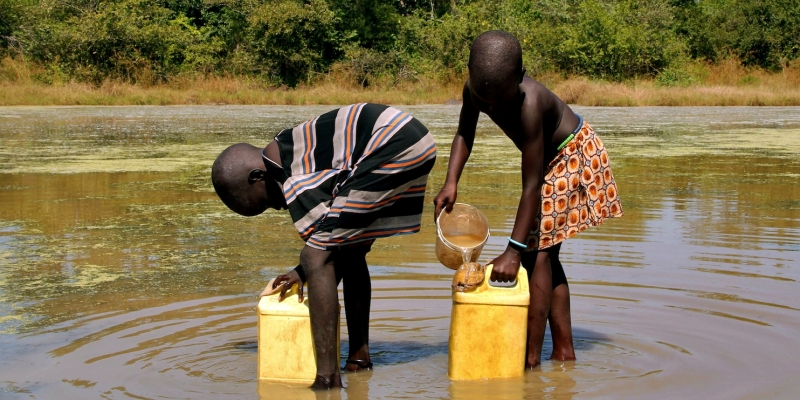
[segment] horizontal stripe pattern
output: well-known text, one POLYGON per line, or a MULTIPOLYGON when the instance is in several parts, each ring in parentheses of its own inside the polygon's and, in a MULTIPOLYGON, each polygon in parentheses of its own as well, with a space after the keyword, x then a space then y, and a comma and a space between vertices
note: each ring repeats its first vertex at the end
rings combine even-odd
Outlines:
MULTIPOLYGON (((435 157, 436 153, 436 145, 431 143, 424 149, 409 149, 413 150, 403 154, 403 158, 392 160, 384 164, 376 170, 376 173, 396 173, 415 168, 418 164, 427 160, 435 157)), ((421 147, 427 145, 421 140, 415 147, 421 147)))
POLYGON ((436 148, 433 138, 424 125, 407 113, 384 105, 361 103, 337 109, 283 131, 276 137, 280 150, 284 175, 281 182, 288 207, 296 229, 309 246, 324 249, 395 235, 409 234, 419 231, 428 175, 435 162, 436 148))
POLYGON ((294 201, 295 197, 308 190, 316 188, 328 182, 332 178, 336 177, 341 172, 338 170, 324 170, 317 172, 289 177, 283 186, 284 188, 284 196, 288 203, 294 201))

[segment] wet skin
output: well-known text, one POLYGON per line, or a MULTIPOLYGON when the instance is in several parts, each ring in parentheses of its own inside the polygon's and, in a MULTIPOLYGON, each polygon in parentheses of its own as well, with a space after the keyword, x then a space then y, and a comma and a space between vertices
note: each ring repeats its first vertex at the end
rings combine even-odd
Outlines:
MULTIPOLYGON (((544 179, 546 166, 557 153, 557 148, 578 125, 579 119, 566 104, 541 84, 524 75, 524 69, 521 77, 508 80, 503 84, 481 91, 473 89, 468 79, 462 93, 463 99, 457 132, 453 140, 445 185, 434 200, 436 216, 443 209, 450 211, 457 198, 457 185, 474 143, 476 125, 481 112, 486 113, 522 153, 522 192, 511 236, 516 242, 525 243, 540 209, 541 189, 544 179)), ((554 347, 551 359, 564 360, 575 360, 572 338, 569 308, 569 291, 566 283, 552 288, 551 259, 557 259, 560 245, 538 254, 530 281, 531 302, 529 308, 527 368, 533 368, 540 363, 546 321, 550 318, 554 347)), ((490 280, 502 282, 515 281, 520 265, 522 254, 516 249, 508 245, 502 254, 490 262, 494 265, 490 280)))

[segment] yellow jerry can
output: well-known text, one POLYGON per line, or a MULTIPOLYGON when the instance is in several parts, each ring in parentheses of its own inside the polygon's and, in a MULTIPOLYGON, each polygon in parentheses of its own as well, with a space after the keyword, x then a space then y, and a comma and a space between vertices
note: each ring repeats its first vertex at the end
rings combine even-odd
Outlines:
MULTIPOLYGON (((257 373, 260 380, 309 384, 314 382, 316 375, 316 357, 313 344, 307 296, 302 303, 298 301, 298 292, 297 285, 293 285, 287 292, 286 297, 283 301, 279 301, 280 292, 261 297, 257 307, 258 319, 258 364, 257 373)), ((339 349, 339 334, 335 348, 339 349)), ((337 318, 337 333, 339 328, 337 318)))
POLYGON ((465 292, 454 291, 449 340, 449 378, 455 380, 468 380, 517 377, 523 375, 525 362, 528 306, 530 301, 528 277, 525 269, 520 267, 516 281, 512 286, 502 287, 489 285, 492 265, 486 265, 484 282, 474 290, 465 292))

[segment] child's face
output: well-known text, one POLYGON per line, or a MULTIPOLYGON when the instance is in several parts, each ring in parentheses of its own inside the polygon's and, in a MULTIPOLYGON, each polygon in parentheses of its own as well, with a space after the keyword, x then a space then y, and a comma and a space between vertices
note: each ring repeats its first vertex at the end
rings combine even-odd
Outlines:
POLYGON ((265 189, 264 182, 260 181, 249 186, 248 190, 243 193, 239 199, 241 201, 235 207, 231 207, 232 210, 244 216, 254 216, 263 213, 266 209, 270 207, 270 200, 265 189))
POLYGON ((516 82, 510 82, 500 87, 494 87, 489 90, 477 90, 470 86, 470 93, 473 104, 478 110, 488 115, 496 115, 510 112, 520 107, 522 98, 519 86, 516 82))
MULTIPOLYGON (((279 210, 288 208, 278 183, 271 179, 265 179, 266 173, 262 170, 255 169, 250 171, 247 181, 246 189, 239 192, 238 196, 233 198, 226 203, 230 209, 239 214, 245 216, 254 216, 263 213, 266 209, 271 208, 279 210)), ((219 196, 222 198, 228 196, 219 196)))
MULTIPOLYGON (((270 201, 269 197, 262 187, 257 190, 251 191, 251 204, 256 204, 257 209, 259 214, 266 210, 266 209, 270 207, 270 201)), ((254 185, 254 187, 262 186, 263 182, 259 182, 258 184, 254 185)))

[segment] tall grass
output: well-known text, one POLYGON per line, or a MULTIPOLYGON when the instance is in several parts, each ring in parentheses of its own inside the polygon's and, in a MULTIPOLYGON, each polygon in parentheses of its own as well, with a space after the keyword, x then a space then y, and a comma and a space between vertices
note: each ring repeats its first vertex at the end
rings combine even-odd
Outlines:
POLYGON ((578 78, 560 80, 545 76, 542 80, 567 103, 590 106, 793 106, 800 105, 800 62, 796 62, 777 73, 770 73, 761 69, 745 68, 736 60, 726 60, 717 64, 695 64, 687 66, 688 76, 687 83, 674 86, 663 85, 656 80, 636 80, 620 83, 594 81, 578 78))
MULTIPOLYGON (((439 104, 460 99, 464 77, 452 77, 443 81, 421 77, 398 82, 385 79, 376 81, 365 88, 345 71, 335 69, 332 73, 321 75, 313 83, 292 89, 271 86, 252 78, 231 76, 227 77, 177 77, 164 84, 148 86, 111 81, 107 81, 97 86, 84 83, 55 81, 51 84, 42 83, 35 78, 44 72, 44 68, 18 59, 6 58, 0 61, 0 106, 91 105, 158 105, 273 104, 278 105, 345 104, 357 102, 371 102, 393 104, 439 104)), ((546 74, 535 77, 570 104, 590 106, 800 106, 800 60, 776 73, 742 67, 738 60, 727 60, 717 64, 692 64, 685 67, 687 79, 680 85, 664 85, 656 79, 634 80, 621 83, 589 80, 581 77, 565 77, 555 74, 546 74)))

